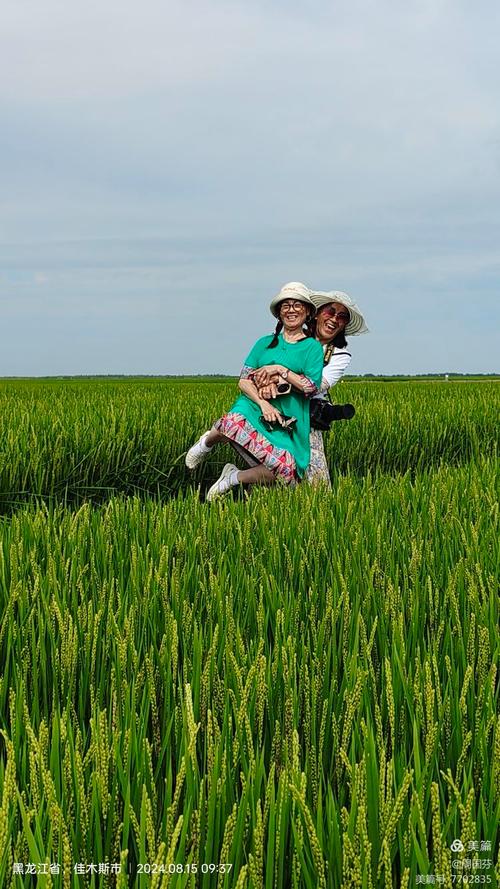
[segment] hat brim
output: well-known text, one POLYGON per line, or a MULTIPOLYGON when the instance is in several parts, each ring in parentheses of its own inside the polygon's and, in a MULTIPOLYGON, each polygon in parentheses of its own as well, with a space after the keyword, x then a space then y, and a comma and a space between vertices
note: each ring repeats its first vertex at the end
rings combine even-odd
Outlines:
POLYGON ((350 297, 345 293, 340 291, 322 292, 318 291, 311 294, 311 299, 315 306, 317 311, 324 306, 332 303, 337 302, 344 306, 349 313, 350 319, 344 329, 345 336, 359 335, 370 331, 359 308, 350 297))
POLYGON ((302 302, 315 310, 315 306, 311 298, 311 292, 309 288, 301 282, 289 282, 283 286, 279 292, 272 300, 270 304, 270 311, 277 319, 279 316, 279 304, 287 299, 302 302))

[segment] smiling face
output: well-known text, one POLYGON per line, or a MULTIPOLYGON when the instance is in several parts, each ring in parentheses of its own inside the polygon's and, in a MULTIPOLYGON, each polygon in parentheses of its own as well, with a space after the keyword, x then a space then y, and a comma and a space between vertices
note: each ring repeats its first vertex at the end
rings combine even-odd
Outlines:
POLYGON ((320 342, 325 343, 331 342, 339 332, 343 331, 349 322, 350 318, 349 312, 343 304, 337 302, 333 302, 319 308, 316 318, 316 334, 320 342))
POLYGON ((279 317, 283 324, 285 330, 290 331, 295 331, 302 328, 306 320, 308 313, 308 306, 304 303, 298 300, 291 299, 287 299, 280 303, 279 312, 279 317))

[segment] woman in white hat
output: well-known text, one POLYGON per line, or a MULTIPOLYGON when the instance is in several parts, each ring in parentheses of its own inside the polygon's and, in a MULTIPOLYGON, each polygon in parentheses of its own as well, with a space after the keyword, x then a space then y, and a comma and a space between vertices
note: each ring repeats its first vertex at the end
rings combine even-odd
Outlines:
POLYGON ((256 342, 246 359, 239 380, 240 395, 228 412, 187 451, 185 463, 192 470, 207 457, 218 442, 230 441, 253 467, 241 471, 233 464, 226 464, 219 479, 208 491, 207 499, 212 500, 223 495, 233 486, 240 484, 273 484, 278 478, 287 484, 292 484, 304 476, 310 457, 309 443, 310 423, 308 398, 318 391, 321 383, 324 356, 320 345, 305 326, 312 321, 316 311, 308 288, 295 281, 284 286, 270 304, 270 310, 278 320, 274 334, 262 337, 256 342), (277 398, 264 399, 260 394, 254 381, 254 374, 264 365, 269 368, 281 367, 284 386, 290 390, 277 398))
MULTIPOLYGON (((340 291, 321 292, 317 291, 310 295, 317 309, 315 324, 315 335, 323 347, 324 357, 324 365, 320 390, 312 398, 326 398, 329 389, 337 383, 345 373, 351 361, 351 354, 348 347, 346 336, 353 336, 369 332, 360 309, 347 293, 340 291)), ((331 488, 330 476, 324 449, 323 434, 319 429, 310 428, 310 462, 304 478, 311 483, 324 482, 331 488)))
MULTIPOLYGON (((346 335, 358 335, 369 332, 360 309, 347 293, 340 291, 311 291, 310 296, 317 309, 317 313, 312 325, 313 333, 322 346, 324 358, 321 386, 318 392, 312 394, 313 398, 326 398, 329 389, 337 383, 345 373, 351 361, 351 354, 347 347, 346 335)), ((309 483, 323 482, 331 486, 330 477, 324 449, 323 436, 321 430, 311 428, 310 437, 310 461, 304 477, 309 483)), ((261 368, 255 379, 262 397, 270 397, 276 393, 277 368, 261 368)))

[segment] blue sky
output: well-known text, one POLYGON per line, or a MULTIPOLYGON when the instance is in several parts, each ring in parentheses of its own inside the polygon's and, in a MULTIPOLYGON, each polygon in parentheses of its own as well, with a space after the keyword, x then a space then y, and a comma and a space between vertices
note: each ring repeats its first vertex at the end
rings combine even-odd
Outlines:
POLYGON ((3 338, 0 375, 31 375, 82 373, 236 373, 254 339, 273 328, 267 304, 283 283, 299 279, 315 289, 345 289, 363 308, 372 333, 351 340, 354 373, 499 372, 498 347, 500 240, 500 8, 493 2, 361 2, 199 2, 74 2, 6 2, 0 39, 2 138, 0 142, 0 291, 3 338))

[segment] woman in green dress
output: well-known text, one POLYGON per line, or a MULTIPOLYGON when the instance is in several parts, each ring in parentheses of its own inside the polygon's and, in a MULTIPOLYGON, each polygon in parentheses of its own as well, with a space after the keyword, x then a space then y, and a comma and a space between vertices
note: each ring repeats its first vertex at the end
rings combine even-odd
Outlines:
POLYGON ((304 327, 314 317, 315 308, 309 295, 310 291, 302 284, 293 282, 284 286, 271 303, 270 310, 278 320, 274 335, 264 336, 257 341, 246 358, 239 380, 240 395, 227 413, 188 450, 185 464, 192 470, 208 457, 216 443, 229 441, 254 466, 241 471, 233 464, 226 464, 220 477, 207 493, 207 499, 212 500, 225 494, 232 487, 239 484, 272 484, 278 479, 287 484, 293 484, 304 476, 310 457, 309 436, 310 427, 308 399, 320 389, 323 364, 323 352, 320 345, 304 327), (276 399, 262 399, 252 377, 259 368, 274 364, 289 368, 282 375, 285 386, 290 383, 290 391, 276 399))

